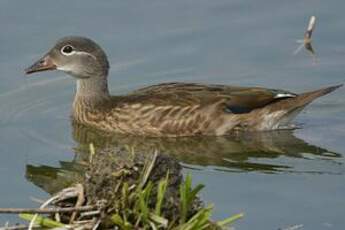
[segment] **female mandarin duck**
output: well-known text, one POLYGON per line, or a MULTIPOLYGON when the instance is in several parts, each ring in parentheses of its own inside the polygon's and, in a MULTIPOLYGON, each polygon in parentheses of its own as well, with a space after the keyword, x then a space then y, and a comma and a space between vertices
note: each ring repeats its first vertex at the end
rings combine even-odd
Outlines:
POLYGON ((341 85, 334 86, 300 94, 296 94, 281 90, 252 87, 238 87, 222 85, 207 85, 187 83, 164 83, 140 89, 124 96, 110 96, 108 89, 107 80, 109 65, 106 54, 95 42, 87 38, 74 36, 60 39, 54 47, 42 58, 26 70, 26 74, 49 70, 61 70, 73 76, 77 81, 76 93, 74 99, 72 117, 76 122, 88 125, 105 131, 150 136, 182 136, 205 135, 226 135, 236 131, 259 131, 287 128, 291 121, 304 107, 315 99, 331 92, 340 87, 341 85))

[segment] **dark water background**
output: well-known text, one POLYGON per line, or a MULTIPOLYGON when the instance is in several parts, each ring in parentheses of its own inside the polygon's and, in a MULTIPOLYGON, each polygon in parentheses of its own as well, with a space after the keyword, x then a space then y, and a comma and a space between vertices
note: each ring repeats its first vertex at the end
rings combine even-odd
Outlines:
MULTIPOLYGON (((38 186, 39 179, 33 179, 28 171, 33 166, 47 166, 46 174, 50 187, 56 182, 49 177, 52 166, 60 177, 76 157, 75 152, 85 140, 77 135, 69 120, 70 106, 74 89, 74 80, 58 72, 45 73, 28 78, 24 76, 23 70, 50 48, 58 38, 68 35, 83 35, 94 39, 107 51, 111 64, 110 87, 113 94, 121 94, 140 87, 160 82, 179 81, 273 87, 299 92, 344 82, 345 76, 345 1, 298 0, 284 1, 269 0, 255 1, 232 0, 206 1, 187 0, 163 1, 30 1, 2 0, 0 6, 0 207, 32 207, 37 205, 29 197, 45 198, 49 195, 38 186), (313 42, 317 57, 315 61, 305 50, 293 56, 297 45, 296 40, 301 39, 310 15, 318 16, 313 42)), ((153 146, 159 146, 176 157, 193 176, 195 183, 202 183, 207 186, 201 195, 204 200, 215 204, 214 219, 220 219, 244 211, 247 216, 236 224, 236 229, 276 229, 296 224, 303 224, 305 229, 344 229, 345 201, 345 141, 345 109, 344 88, 313 103, 296 119, 304 128, 295 131, 248 136, 234 140, 227 138, 191 139, 164 141, 151 140, 146 142, 153 146)), ((115 138, 117 144, 140 144, 143 140, 115 138)), ((17 218, 1 215, 0 226, 9 220, 13 223, 17 218)))

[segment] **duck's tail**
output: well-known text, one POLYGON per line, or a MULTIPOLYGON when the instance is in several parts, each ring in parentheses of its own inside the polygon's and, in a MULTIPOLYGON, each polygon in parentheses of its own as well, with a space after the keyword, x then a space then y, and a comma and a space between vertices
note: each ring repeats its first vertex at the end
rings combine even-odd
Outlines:
POLYGON ((295 97, 282 99, 272 103, 268 105, 261 109, 254 110, 251 115, 256 117, 259 119, 252 119, 255 120, 254 124, 249 124, 249 128, 250 127, 256 130, 270 130, 279 129, 294 128, 289 124, 296 116, 300 112, 310 103, 316 99, 322 96, 330 93, 339 88, 343 86, 343 84, 339 84, 341 85, 337 85, 320 89, 314 91, 303 93, 295 97))

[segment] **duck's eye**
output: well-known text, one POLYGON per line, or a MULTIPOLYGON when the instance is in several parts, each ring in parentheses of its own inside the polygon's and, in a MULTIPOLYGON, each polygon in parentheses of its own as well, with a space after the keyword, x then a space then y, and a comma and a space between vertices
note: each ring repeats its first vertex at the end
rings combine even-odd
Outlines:
POLYGON ((64 46, 61 50, 62 54, 67 55, 71 55, 74 50, 72 46, 68 45, 64 46))

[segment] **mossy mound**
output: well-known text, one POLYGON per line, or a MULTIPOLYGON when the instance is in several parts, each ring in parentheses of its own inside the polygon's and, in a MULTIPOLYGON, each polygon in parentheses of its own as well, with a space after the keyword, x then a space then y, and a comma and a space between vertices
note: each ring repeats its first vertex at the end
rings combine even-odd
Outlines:
MULTIPOLYGON (((39 215, 36 223, 41 226, 50 228, 54 226, 63 226, 67 229, 161 229, 174 230, 197 229, 222 229, 226 225, 241 217, 241 214, 217 223, 210 220, 212 213, 212 206, 205 207, 197 195, 204 185, 196 185, 193 189, 191 176, 182 177, 180 164, 170 156, 153 152, 138 152, 125 148, 106 148, 96 151, 91 144, 89 159, 79 162, 80 173, 76 182, 54 194, 45 204, 57 210, 66 208, 70 210, 57 215, 39 215)), ((22 216, 26 220, 35 219, 35 216, 22 216)))
MULTIPOLYGON (((162 216, 170 220, 179 218, 180 214, 180 195, 179 190, 182 179, 181 166, 176 160, 164 154, 135 152, 124 148, 108 148, 100 151, 93 155, 89 165, 86 170, 85 179, 82 183, 84 187, 88 205, 93 205, 100 201, 105 201, 105 213, 109 218, 109 214, 120 213, 126 208, 133 209, 134 204, 124 200, 124 186, 128 189, 128 196, 136 192, 138 187, 144 188, 148 183, 153 185, 147 203, 148 207, 154 208, 157 202, 157 191, 159 182, 168 177, 164 198, 161 209, 162 216)), ((188 215, 193 215, 202 205, 199 199, 195 199, 189 211, 188 215)))

